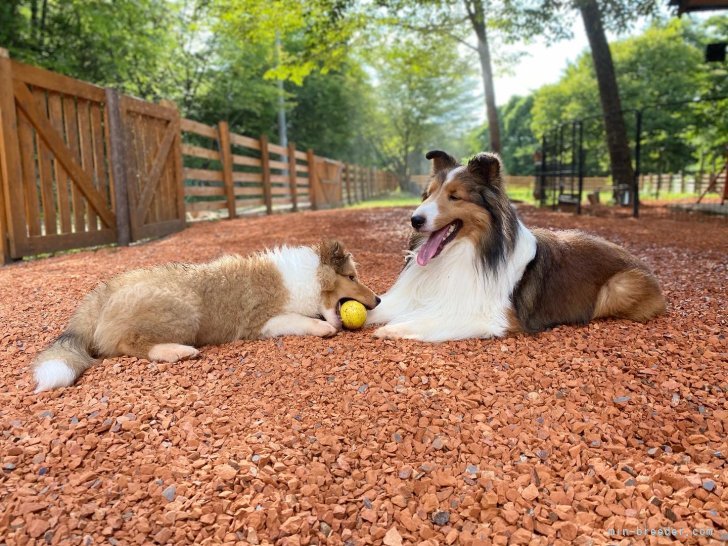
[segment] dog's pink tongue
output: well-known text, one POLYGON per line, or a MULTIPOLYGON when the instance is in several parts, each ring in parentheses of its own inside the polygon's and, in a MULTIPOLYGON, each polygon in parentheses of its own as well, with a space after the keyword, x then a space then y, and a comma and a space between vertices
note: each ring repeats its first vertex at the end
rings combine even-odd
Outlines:
POLYGON ((417 263, 421 266, 425 266, 435 255, 440 245, 447 235, 448 226, 445 227, 432 233, 428 239, 420 249, 417 255, 417 263))

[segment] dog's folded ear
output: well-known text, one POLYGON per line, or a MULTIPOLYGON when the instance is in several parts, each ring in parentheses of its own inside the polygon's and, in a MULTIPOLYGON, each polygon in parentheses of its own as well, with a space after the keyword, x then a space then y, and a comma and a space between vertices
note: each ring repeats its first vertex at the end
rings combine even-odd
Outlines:
POLYGON ((468 163, 467 168, 470 173, 487 185, 499 186, 503 186, 502 177, 502 166, 500 158, 497 154, 485 152, 481 152, 472 158, 468 163))
POLYGON ((320 260, 322 264, 331 266, 338 272, 343 269, 347 261, 351 258, 351 254, 348 253, 340 242, 336 240, 323 240, 319 246, 319 250, 320 260))
POLYGON ((458 166, 458 162, 451 156, 444 151, 436 150, 426 152, 426 159, 433 161, 433 168, 432 173, 434 174, 442 170, 450 169, 458 166))

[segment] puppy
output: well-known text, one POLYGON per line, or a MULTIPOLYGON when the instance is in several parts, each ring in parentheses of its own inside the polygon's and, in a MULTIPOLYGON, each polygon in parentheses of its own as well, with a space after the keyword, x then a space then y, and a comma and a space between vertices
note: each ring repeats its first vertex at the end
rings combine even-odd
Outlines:
POLYGON ((255 339, 286 335, 311 335, 324 337, 334 335, 341 327, 339 308, 341 301, 353 298, 372 310, 381 300, 359 281, 354 261, 338 241, 327 241, 315 247, 282 247, 245 257, 230 254, 205 264, 172 264, 126 272, 98 286, 83 300, 63 334, 48 348, 37 356, 33 365, 37 392, 71 385, 97 358, 127 355, 157 361, 173 362, 198 356, 198 346, 220 344, 239 339, 255 339))

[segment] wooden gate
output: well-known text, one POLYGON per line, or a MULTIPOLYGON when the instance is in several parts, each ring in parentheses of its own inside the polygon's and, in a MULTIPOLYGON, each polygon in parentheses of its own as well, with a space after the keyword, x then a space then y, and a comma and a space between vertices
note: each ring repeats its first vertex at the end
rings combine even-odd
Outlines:
POLYGON ((11 61, 0 52, 0 158, 8 244, 7 254, 14 258, 51 251, 116 242, 116 217, 113 207, 113 181, 108 168, 105 99, 104 89, 34 67, 11 61))
POLYGON ((314 185, 312 189, 315 193, 315 202, 317 208, 328 208, 341 206, 343 202, 342 189, 342 181, 343 163, 326 158, 315 157, 315 172, 314 185))
POLYGON ((113 243, 127 244, 132 240, 164 235, 184 228, 185 218, 180 139, 180 121, 177 109, 119 95, 114 91, 10 60, 5 50, 0 49, 0 215, 0 251, 4 260, 48 252, 113 243))
POLYGON ((120 102, 124 139, 126 174, 126 186, 128 194, 129 216, 132 240, 166 235, 183 229, 185 225, 185 209, 180 137, 180 120, 177 110, 171 107, 150 103, 124 96, 120 102))

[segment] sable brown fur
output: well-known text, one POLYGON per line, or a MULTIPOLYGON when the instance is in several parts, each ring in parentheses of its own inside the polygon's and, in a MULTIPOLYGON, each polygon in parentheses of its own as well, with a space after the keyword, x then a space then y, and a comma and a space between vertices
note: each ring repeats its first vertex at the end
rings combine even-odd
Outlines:
MULTIPOLYGON (((461 172, 447 184, 447 191, 441 191, 449 172, 460 165, 449 155, 444 158, 438 155, 433 167, 432 180, 423 194, 423 200, 437 193, 437 203, 442 215, 441 223, 444 225, 455 219, 464 221, 458 237, 469 237, 479 249, 484 268, 493 269, 503 262, 508 252, 512 250, 515 243, 518 218, 505 192, 500 170, 500 161, 494 154, 480 153, 469 161, 466 169, 461 172), (452 195, 459 199, 454 206, 449 200, 452 195)), ((423 235, 415 233, 410 242, 410 251, 422 242, 423 235)), ((443 154, 445 152, 430 152, 427 157, 434 153, 443 154)))
MULTIPOLYGON (((124 273, 99 286, 88 294, 74 314, 66 331, 61 338, 76 338, 79 346, 89 347, 91 356, 97 357, 127 355, 147 358, 152 346, 162 343, 174 343, 197 346, 209 344, 218 344, 238 339, 254 339, 258 336, 263 325, 282 310, 287 297, 280 274, 276 267, 259 254, 247 257, 225 256, 212 262, 203 264, 171 264, 124 273)), ((50 355, 44 354, 42 359, 47 360, 50 355)))
POLYGON ((564 231, 556 232, 540 229, 532 229, 537 241, 537 255, 527 267, 512 296, 515 317, 521 329, 528 332, 537 332, 561 324, 585 324, 595 317, 615 317, 643 321, 665 311, 665 304, 656 279, 642 262, 622 248, 605 240, 576 231, 564 231))

